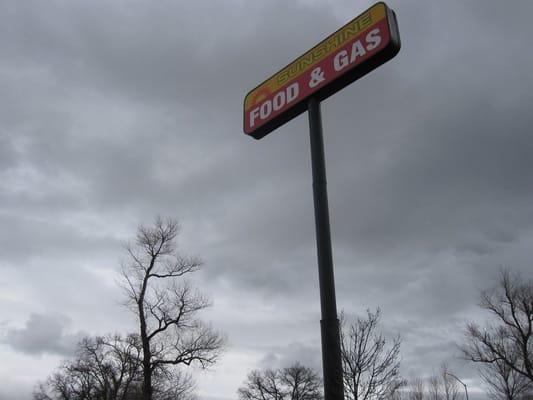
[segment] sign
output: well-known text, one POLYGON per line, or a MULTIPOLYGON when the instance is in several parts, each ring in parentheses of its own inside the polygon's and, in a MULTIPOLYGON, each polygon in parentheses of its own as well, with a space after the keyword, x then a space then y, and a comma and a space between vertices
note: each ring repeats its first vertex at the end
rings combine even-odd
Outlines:
POLYGON ((307 99, 313 95, 319 100, 323 100, 397 55, 400 48, 400 39, 395 14, 386 4, 379 2, 354 19, 248 93, 244 100, 244 132, 256 139, 260 139, 275 129, 307 110, 307 99))

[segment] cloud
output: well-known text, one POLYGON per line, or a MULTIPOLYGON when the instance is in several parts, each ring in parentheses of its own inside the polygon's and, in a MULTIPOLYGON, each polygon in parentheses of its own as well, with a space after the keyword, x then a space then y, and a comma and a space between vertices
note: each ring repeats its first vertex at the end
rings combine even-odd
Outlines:
POLYGON ((3 336, 2 341, 14 350, 30 355, 54 354, 64 356, 71 356, 74 352, 76 346, 84 335, 82 332, 72 333, 68 333, 67 329, 70 323, 69 319, 60 315, 52 315, 32 313, 23 328, 7 328, 3 336))
POLYGON ((321 362, 321 351, 319 343, 309 344, 311 343, 306 344, 295 342, 287 345, 278 347, 273 349, 262 358, 259 363, 259 369, 270 369, 285 368, 293 365, 298 362, 306 367, 311 368, 321 374, 322 363, 321 362))
MULTIPOLYGON (((184 230, 178 241, 185 253, 200 254, 207 263, 197 282, 216 302, 208 317, 227 332, 232 345, 247 357, 247 365, 280 365, 299 357, 315 365, 319 336, 319 308, 307 116, 300 116, 258 142, 242 135, 242 101, 246 92, 364 9, 368 4, 340 1, 199 2, 77 1, 3 1, 0 6, 0 93, 0 282, 11 290, 0 293, 0 306, 12 320, 42 306, 68 316, 72 322, 50 314, 33 314, 28 321, 17 319, 3 337, 12 349, 29 354, 65 354, 76 336, 67 329, 96 333, 137 327, 117 305, 121 293, 113 285, 113 271, 120 265, 121 243, 134 235, 135 227, 159 214, 178 217, 184 230)), ((531 2, 519 2, 511 9, 504 2, 485 3, 392 1, 400 26, 403 47, 396 58, 322 103, 338 306, 348 313, 363 315, 365 308, 382 307, 384 330, 404 335, 405 370, 418 372, 441 362, 452 340, 459 340, 464 320, 477 317, 476 306, 478 290, 492 286, 500 265, 509 265, 530 275, 533 233, 530 174, 533 157, 532 114, 533 53, 525 50, 531 36, 531 2)), ((224 386, 238 385, 245 377, 233 373, 224 386)))

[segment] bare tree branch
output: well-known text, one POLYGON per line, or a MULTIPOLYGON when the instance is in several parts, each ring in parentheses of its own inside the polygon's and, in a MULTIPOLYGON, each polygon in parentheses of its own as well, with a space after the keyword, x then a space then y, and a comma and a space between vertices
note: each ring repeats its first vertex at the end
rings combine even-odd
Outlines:
POLYGON ((425 399, 425 395, 426 387, 423 379, 419 377, 418 377, 411 379, 408 386, 408 399, 411 400, 423 400, 425 399))
POLYGON ((522 399, 529 393, 533 393, 533 386, 529 380, 524 376, 518 373, 504 362, 500 361, 495 361, 497 362, 482 365, 480 369, 480 374, 488 389, 488 396, 494 400, 517 400, 522 399))
POLYGON ((501 370, 503 364, 509 369, 533 382, 533 337, 532 333, 533 315, 533 281, 523 281, 519 275, 513 275, 507 270, 502 270, 500 282, 498 287, 490 291, 482 292, 480 306, 494 316, 495 324, 482 327, 474 323, 469 323, 466 328, 466 343, 461 347, 466 358, 474 362, 484 364, 497 364, 497 368, 488 368, 495 372, 501 370))
POLYGON ((321 400, 321 380, 316 372, 309 368, 305 367, 298 363, 296 363, 289 367, 275 370, 269 369, 262 371, 254 370, 249 374, 244 386, 238 389, 239 400, 321 400))
POLYGON ((34 400, 50 400, 54 399, 69 400, 89 400, 93 399, 124 400, 131 397, 140 387, 141 378, 140 341, 137 335, 129 335, 125 337, 118 335, 109 335, 104 337, 84 338, 78 345, 76 356, 73 360, 65 362, 56 373, 51 376, 46 382, 39 385, 34 392, 34 400))
POLYGON ((357 318, 354 324, 347 326, 344 316, 341 314, 341 355, 343 364, 345 393, 346 398, 352 400, 378 400, 391 397, 406 382, 400 377, 399 370, 400 363, 399 356, 401 341, 399 336, 393 339, 391 346, 387 346, 387 342, 383 335, 378 331, 381 312, 379 308, 373 313, 368 309, 366 318, 357 318))
POLYGON ((139 332, 142 346, 143 400, 153 400, 152 376, 161 370, 166 370, 172 366, 197 364, 203 368, 216 362, 225 343, 224 337, 218 332, 201 324, 197 317, 198 313, 210 305, 209 301, 196 291, 192 290, 188 283, 182 280, 185 276, 198 270, 203 265, 199 257, 184 257, 177 252, 176 240, 180 227, 174 219, 157 217, 151 227, 139 226, 134 244, 128 246, 127 251, 130 261, 123 269, 123 285, 130 308, 134 311, 139 321, 139 332))

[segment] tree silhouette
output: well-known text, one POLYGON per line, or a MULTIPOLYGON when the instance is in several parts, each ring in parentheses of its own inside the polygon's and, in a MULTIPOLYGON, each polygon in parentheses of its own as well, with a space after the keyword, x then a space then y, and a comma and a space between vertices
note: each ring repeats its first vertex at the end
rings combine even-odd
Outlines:
POLYGON ((196 364, 204 368, 216 362, 225 342, 221 334, 203 323, 197 317, 197 313, 210 305, 209 300, 184 281, 185 276, 198 270, 202 263, 198 258, 181 256, 177 251, 176 240, 179 230, 177 222, 172 219, 157 218, 151 227, 139 226, 134 243, 127 247, 128 261, 122 268, 123 282, 129 308, 135 313, 139 323, 139 334, 142 348, 143 400, 153 400, 153 377, 158 371, 167 370, 173 366, 196 364))
POLYGON ((399 356, 401 341, 399 336, 395 338, 389 347, 383 334, 378 330, 381 313, 379 307, 374 313, 367 309, 367 318, 357 318, 355 322, 348 326, 344 316, 341 317, 341 352, 342 356, 345 397, 350 400, 378 400, 392 397, 405 382, 399 375, 400 360, 399 356))
POLYGON ((254 370, 249 374, 244 386, 238 390, 240 400, 319 400, 322 398, 321 391, 321 380, 315 371, 309 368, 305 367, 298 363, 289 367, 280 369, 268 369, 264 371, 254 370))
POLYGON ((511 370, 533 383, 533 280, 525 281, 518 275, 512 275, 509 270, 502 270, 498 287, 491 290, 482 292, 480 306, 491 314, 494 322, 483 327, 473 322, 468 324, 466 330, 466 342, 461 349, 468 360, 484 365, 492 364, 497 366, 485 371, 491 371, 501 376, 501 367, 505 366, 504 370, 511 370))

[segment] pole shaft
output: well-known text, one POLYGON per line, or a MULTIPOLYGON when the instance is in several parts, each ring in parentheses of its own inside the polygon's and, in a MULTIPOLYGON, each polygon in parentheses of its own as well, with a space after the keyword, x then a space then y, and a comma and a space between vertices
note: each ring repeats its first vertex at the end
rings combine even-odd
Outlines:
POLYGON ((320 104, 316 98, 310 98, 308 102, 308 108, 310 135, 314 202, 316 234, 321 308, 321 325, 322 357, 325 400, 343 400, 344 396, 339 327, 336 304, 332 252, 329 216, 325 162, 320 104))

